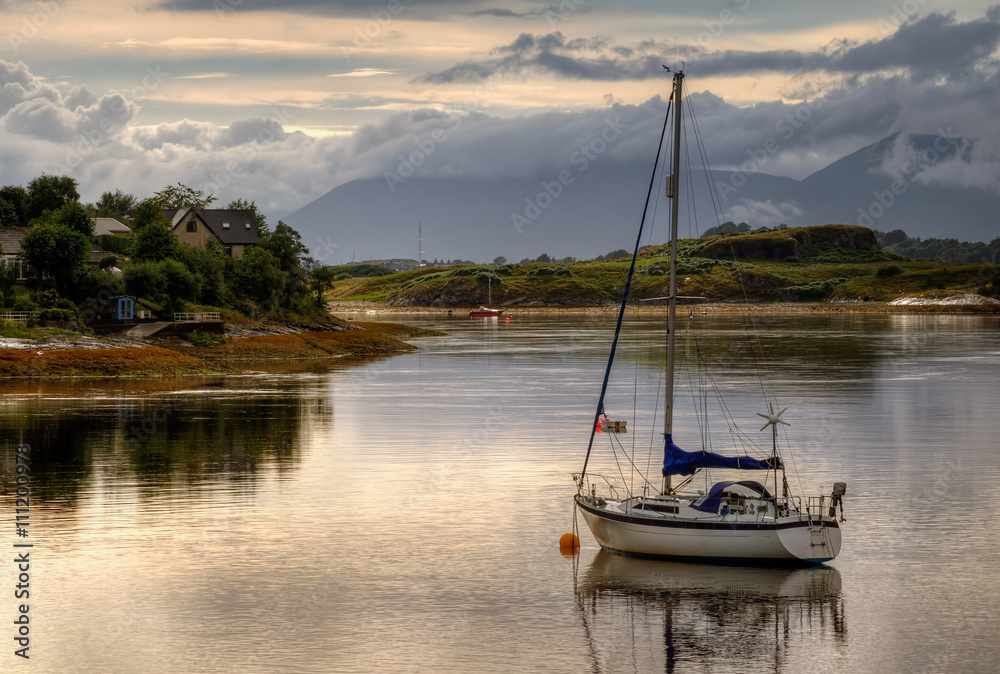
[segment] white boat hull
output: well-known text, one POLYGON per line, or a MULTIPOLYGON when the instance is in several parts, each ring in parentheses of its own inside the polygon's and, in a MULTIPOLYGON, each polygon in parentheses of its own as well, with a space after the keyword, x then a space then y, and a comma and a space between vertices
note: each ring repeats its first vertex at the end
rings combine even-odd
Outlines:
POLYGON ((810 520, 794 516, 755 522, 725 521, 721 519, 695 520, 679 518, 653 518, 606 511, 578 498, 577 503, 595 539, 605 549, 634 555, 685 558, 693 560, 721 560, 768 561, 814 564, 829 561, 838 555, 841 545, 841 532, 835 519, 826 517, 810 520))

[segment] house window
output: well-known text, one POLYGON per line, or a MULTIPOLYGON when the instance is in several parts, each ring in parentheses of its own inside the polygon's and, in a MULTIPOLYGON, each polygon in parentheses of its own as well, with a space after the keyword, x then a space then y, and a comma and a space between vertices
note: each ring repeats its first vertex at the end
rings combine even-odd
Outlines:
POLYGON ((225 245, 223 248, 225 254, 228 256, 232 257, 232 246, 230 245, 225 245))
POLYGON ((190 220, 187 224, 187 231, 190 232, 196 232, 197 230, 197 225, 195 220, 190 220))
POLYGON ((228 222, 223 222, 223 225, 222 225, 224 229, 229 229, 230 227, 230 223, 228 222))
POLYGON ((250 228, 251 230, 251 223, 247 222, 245 225, 245 228, 249 230, 250 228))

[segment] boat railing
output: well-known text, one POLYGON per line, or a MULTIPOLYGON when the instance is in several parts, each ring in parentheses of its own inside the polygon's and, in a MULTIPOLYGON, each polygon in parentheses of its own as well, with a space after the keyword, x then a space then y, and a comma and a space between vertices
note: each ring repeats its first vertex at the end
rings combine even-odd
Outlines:
MULTIPOLYGON (((619 500, 619 496, 615 485, 611 482, 607 476, 599 474, 587 473, 587 477, 603 479, 609 491, 611 498, 615 500, 619 500)), ((580 484, 581 491, 586 491, 586 485, 580 484)), ((579 479, 578 475, 574 474, 574 481, 579 479)))
MULTIPOLYGON (((811 496, 807 497, 806 509, 804 514, 806 519, 813 520, 820 520, 824 515, 824 511, 829 508, 827 501, 831 498, 825 494, 818 496, 811 496)), ((803 514, 800 508, 800 520, 803 514)))

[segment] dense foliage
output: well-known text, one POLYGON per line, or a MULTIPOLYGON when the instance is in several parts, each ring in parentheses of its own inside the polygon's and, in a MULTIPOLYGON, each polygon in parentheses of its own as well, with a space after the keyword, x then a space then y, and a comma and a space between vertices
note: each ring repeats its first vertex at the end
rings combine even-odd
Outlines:
POLYGON ((876 230, 875 234, 879 239, 886 250, 915 259, 932 259, 950 263, 974 263, 995 264, 1000 258, 1000 237, 993 239, 990 243, 976 242, 961 242, 956 239, 947 239, 910 237, 902 230, 883 232, 876 230))
MULTIPOLYGON (((81 205, 76 181, 70 177, 42 175, 30 182, 27 188, 11 185, 0 188, 0 219, 4 226, 31 225, 21 242, 21 257, 28 267, 31 298, 22 295, 20 305, 30 310, 60 301, 69 306, 87 307, 91 316, 105 312, 108 298, 124 293, 136 296, 168 318, 174 312, 206 307, 253 318, 317 317, 324 314, 323 293, 331 287, 337 272, 314 263, 297 230, 280 220, 273 230, 251 200, 238 199, 228 204, 230 209, 253 210, 260 235, 258 244, 246 247, 238 260, 228 255, 217 240, 201 248, 180 243, 163 211, 199 203, 204 208, 217 199, 177 182, 142 200, 118 190, 104 192, 97 204, 81 205), (93 239, 94 217, 113 217, 133 228, 133 235, 128 238, 107 235, 93 239), (90 264, 91 250, 101 252, 99 264, 90 264)), ((13 267, 5 264, 0 275, 0 306, 13 304, 13 267)))

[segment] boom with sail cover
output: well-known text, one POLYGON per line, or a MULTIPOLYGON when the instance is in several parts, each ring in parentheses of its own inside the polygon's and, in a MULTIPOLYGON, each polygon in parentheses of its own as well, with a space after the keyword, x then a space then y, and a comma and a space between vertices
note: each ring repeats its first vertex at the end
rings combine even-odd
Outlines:
POLYGON ((674 444, 671 435, 666 434, 662 475, 691 475, 701 468, 730 468, 752 470, 764 470, 781 469, 783 466, 780 457, 772 457, 760 460, 747 457, 729 457, 702 450, 693 452, 684 451, 674 444))

